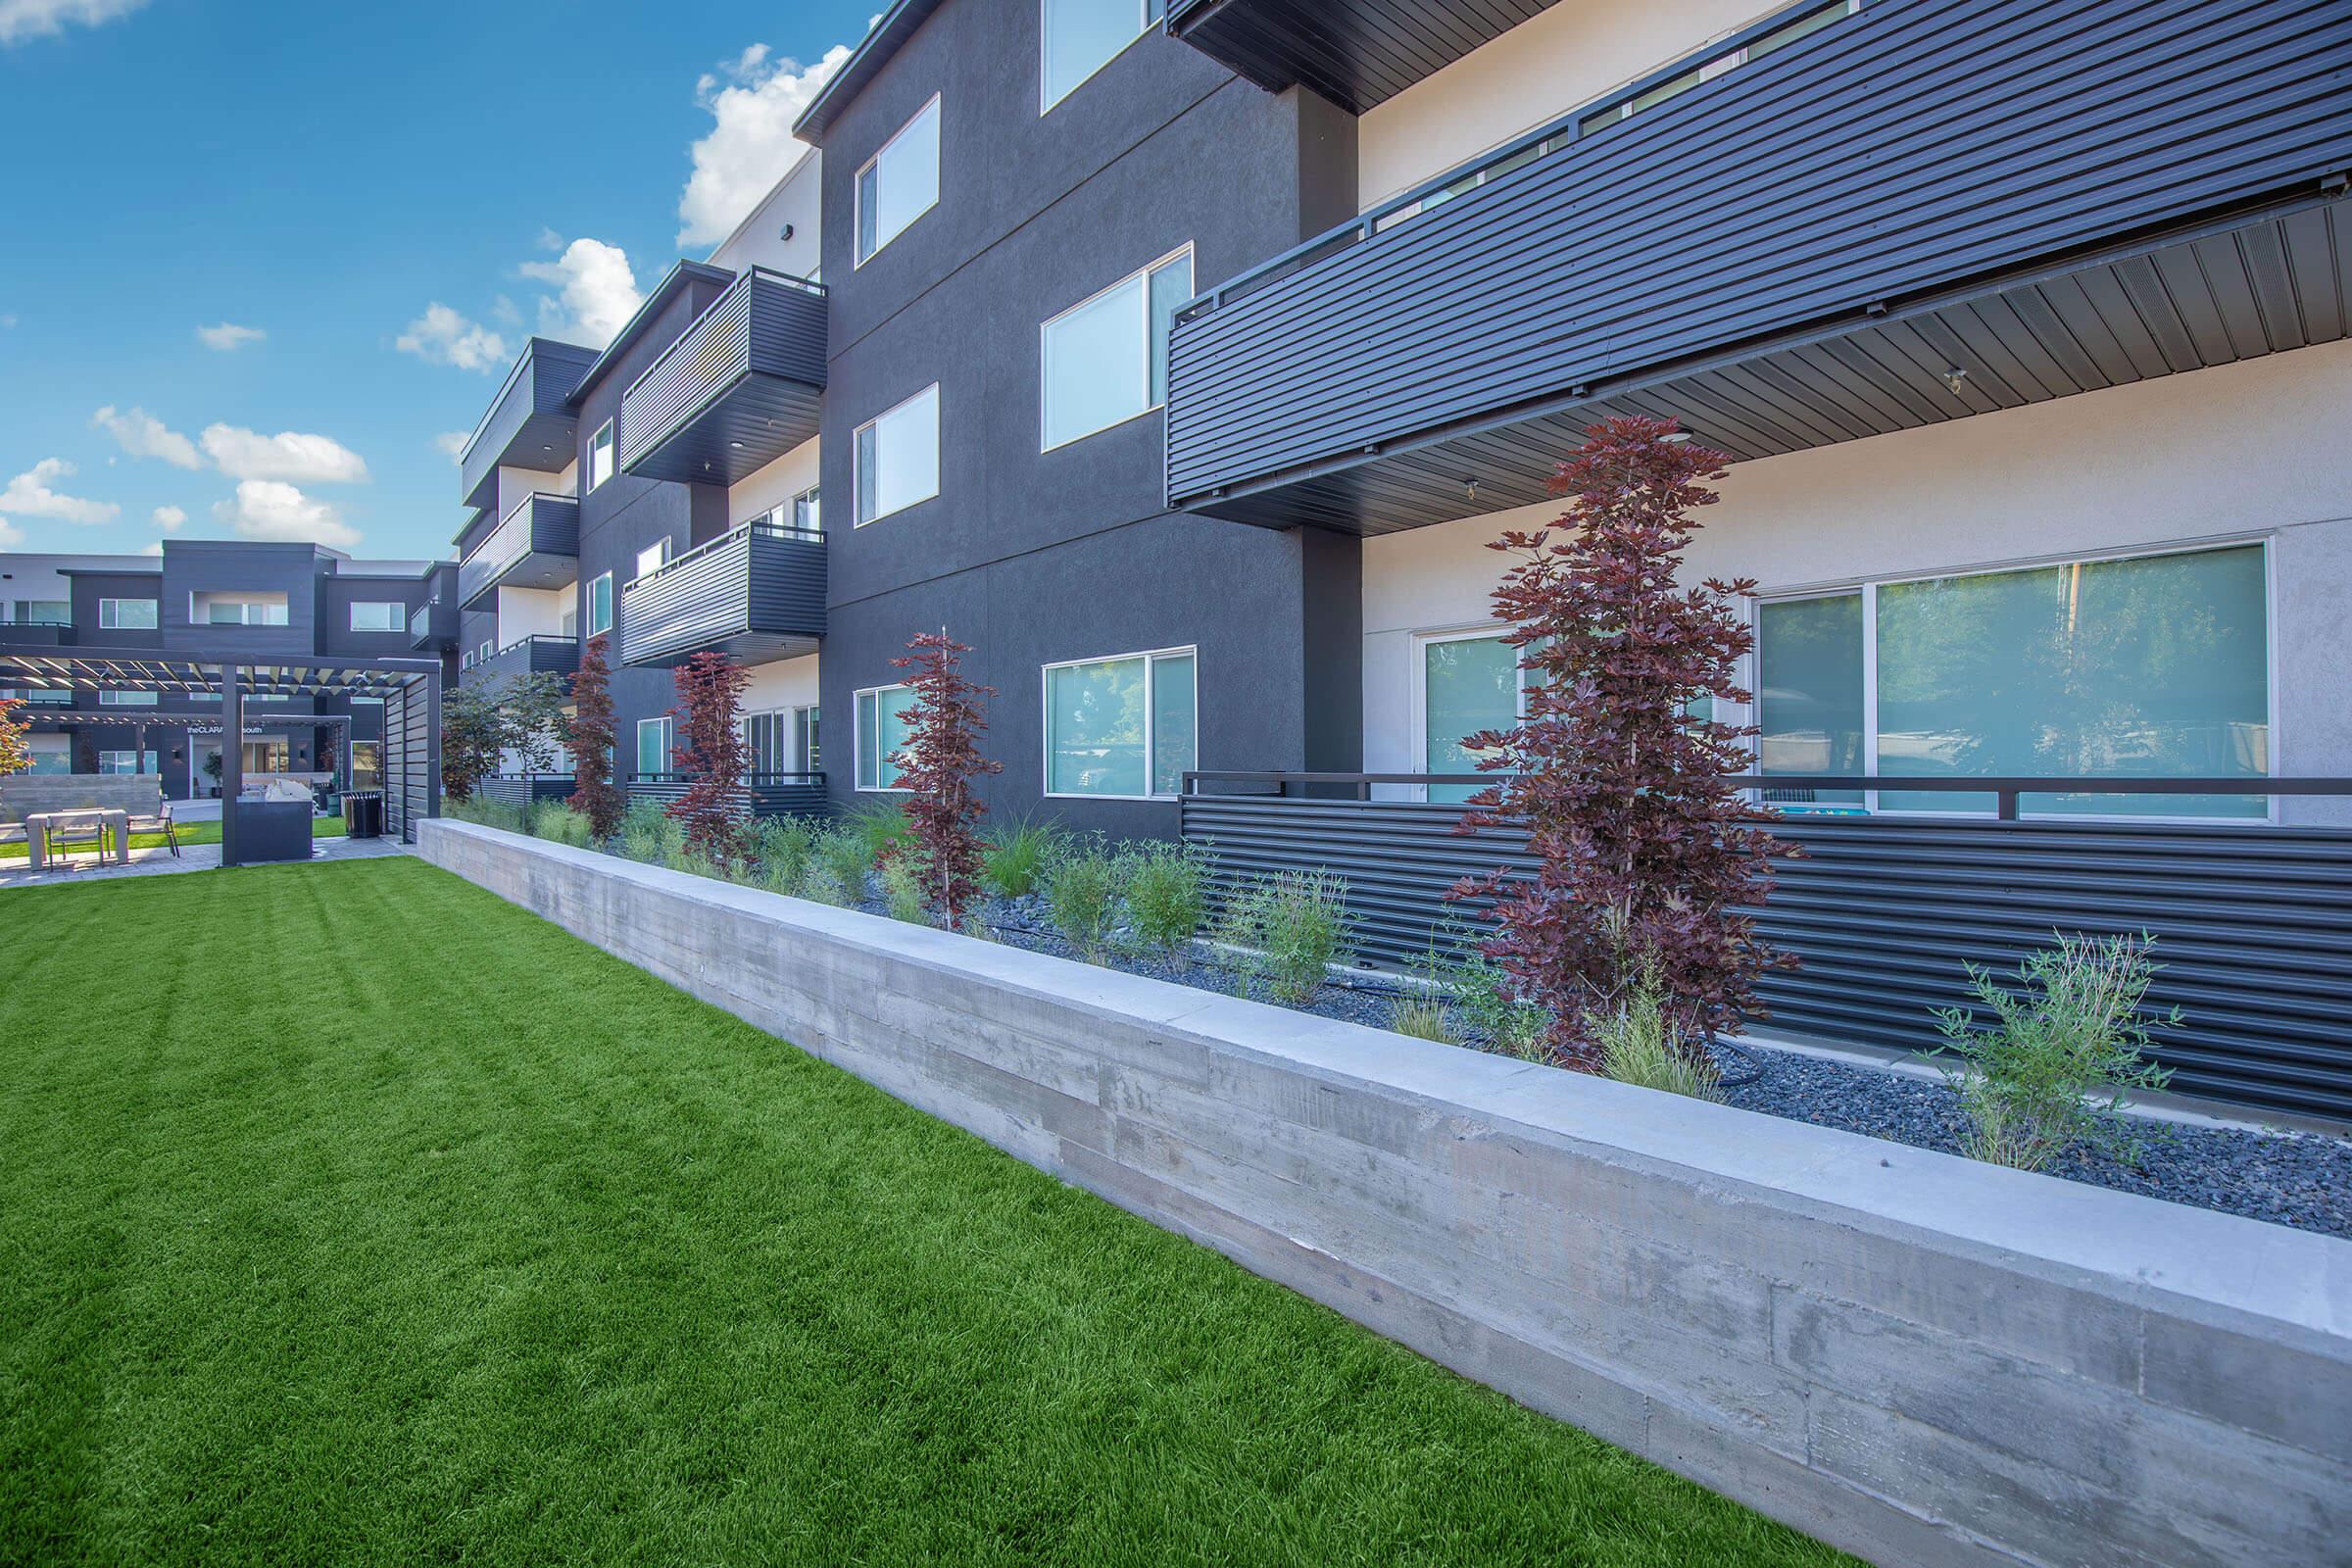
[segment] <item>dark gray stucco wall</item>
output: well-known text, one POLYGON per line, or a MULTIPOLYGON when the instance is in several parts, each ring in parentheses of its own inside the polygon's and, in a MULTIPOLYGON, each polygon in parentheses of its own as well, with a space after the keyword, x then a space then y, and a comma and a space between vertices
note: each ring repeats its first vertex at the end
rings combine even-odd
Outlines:
POLYGON ((943 625, 975 648, 971 672, 999 689, 987 752, 1007 766, 987 792, 999 813, 1036 812, 1117 833, 1173 833, 1172 805, 1042 799, 1042 665, 1175 646, 1198 646, 1201 766, 1353 767, 1360 757, 1360 555, 1354 542, 1244 529, 1165 513, 1162 417, 1156 411, 1049 452, 1040 452, 1040 323, 1189 243, 1200 287, 1293 245, 1353 208, 1353 120, 1307 94, 1269 95, 1153 31, 1044 116, 1038 115, 1038 7, 1033 0, 951 0, 837 120, 825 145, 826 273, 834 308, 822 459, 831 537, 830 627, 821 662, 829 782, 838 802, 853 799, 854 691, 898 680, 890 662, 911 634, 943 625), (855 427, 936 381, 941 390, 941 494, 860 529, 853 527, 855 427), (861 268, 852 261, 857 170, 936 92, 942 96, 941 201, 861 268))

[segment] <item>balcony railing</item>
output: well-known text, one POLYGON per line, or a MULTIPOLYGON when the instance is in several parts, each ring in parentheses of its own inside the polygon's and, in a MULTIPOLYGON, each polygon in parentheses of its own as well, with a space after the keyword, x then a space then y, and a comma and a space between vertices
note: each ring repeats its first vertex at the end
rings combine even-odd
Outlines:
MULTIPOLYGON (((825 816, 830 809, 824 771, 755 772, 746 777, 743 801, 750 816, 825 816)), ((673 771, 633 773, 624 783, 624 792, 632 803, 643 801, 667 806, 677 802, 695 782, 696 775, 673 771)))
POLYGON ((466 506, 481 509, 495 504, 501 466, 558 473, 573 460, 576 447, 576 416, 567 401, 598 355, 594 350, 534 336, 528 342, 461 455, 462 495, 466 506))
POLYGON ((528 673, 551 673, 568 678, 577 672, 580 641, 575 637, 536 634, 514 640, 475 662, 463 672, 464 684, 485 685, 528 673))
POLYGON ((645 478, 730 485, 815 436, 827 363, 827 295, 823 285, 756 267, 739 277, 623 392, 618 425, 619 462, 624 470, 645 478))
POLYGON ((0 620, 0 644, 20 648, 35 648, 75 646, 77 629, 69 621, 31 620, 0 620))
POLYGON ((454 645, 460 633, 459 612, 455 604, 434 599, 415 607, 409 616, 408 627, 412 648, 420 651, 442 650, 454 645))
MULTIPOLYGON (((1803 963, 1763 981, 1772 1029, 1850 1044, 1915 1052, 1936 1044, 1935 1007, 1972 1005, 1966 961, 2009 971, 2057 932, 2154 933, 2161 969, 2146 1002, 2157 1013, 2180 1004, 2184 1027, 2157 1030, 2156 1053, 2184 1091, 2319 1115, 2352 1116, 2352 1010, 2342 1004, 2352 977, 2352 825, 2046 815, 2015 819, 2018 797, 2230 795, 2352 801, 2352 779, 1768 775, 1740 781, 1775 794, 1847 788, 1938 795, 1973 789, 2007 801, 2008 816, 1896 809, 1844 815, 1784 810, 1770 830, 1807 855, 1775 864, 1776 890, 1756 913, 1759 936, 1803 963)), ((1483 921, 1479 906, 1447 901, 1446 890, 1466 876, 1536 868, 1520 830, 1502 825, 1461 832, 1462 805, 1406 798, 1496 782, 1494 774, 1201 772, 1188 773, 1178 807, 1184 838, 1213 845, 1218 888, 1284 869, 1326 869, 1345 879, 1360 957, 1402 966, 1483 921)))
POLYGON ((827 554, 822 530, 767 521, 745 524, 679 557, 622 588, 619 634, 619 661, 631 665, 672 665, 702 651, 722 651, 739 662, 755 662, 814 652, 826 628, 827 554))
POLYGON ((550 494, 534 494, 523 499, 461 563, 459 572, 459 602, 466 610, 484 609, 500 586, 542 589, 560 588, 575 580, 577 566, 578 504, 575 498, 550 494))
POLYGON ((1707 442, 1742 459, 1898 429, 2342 336, 2333 306, 2310 316, 2295 301, 2339 299, 2351 273, 2338 248, 2314 243, 2352 165, 2352 12, 2337 4, 2204 0, 2124 8, 2100 0, 1873 0, 1858 11, 1630 114, 1612 94, 1213 289, 1180 311, 1172 341, 1166 481, 1172 505, 1273 526, 1306 522, 1369 533, 1543 501, 1552 466, 1592 418, 1622 411, 1678 415, 1707 442))
POLYGON ((1547 0, 1319 0, 1307 7, 1291 0, 1169 0, 1165 30, 1271 92, 1301 84, 1356 116, 1547 9, 1547 0))

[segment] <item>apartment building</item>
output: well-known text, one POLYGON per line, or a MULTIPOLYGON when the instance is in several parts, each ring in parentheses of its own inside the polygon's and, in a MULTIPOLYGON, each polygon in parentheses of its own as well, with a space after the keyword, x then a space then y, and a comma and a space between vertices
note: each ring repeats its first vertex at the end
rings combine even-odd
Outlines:
POLYGON ((454 566, 446 563, 359 561, 321 546, 242 541, 166 540, 159 555, 100 556, 0 554, 0 653, 58 670, 54 682, 0 692, 26 701, 32 771, 42 773, 147 773, 160 777, 167 800, 201 799, 216 792, 222 745, 220 695, 180 690, 189 667, 232 662, 286 671, 245 698, 238 756, 245 774, 321 774, 364 788, 377 785, 384 735, 383 700, 342 692, 303 671, 450 657, 454 654, 454 566), (71 678, 76 662, 108 661, 108 679, 71 678), (152 654, 154 688, 136 679, 152 654))

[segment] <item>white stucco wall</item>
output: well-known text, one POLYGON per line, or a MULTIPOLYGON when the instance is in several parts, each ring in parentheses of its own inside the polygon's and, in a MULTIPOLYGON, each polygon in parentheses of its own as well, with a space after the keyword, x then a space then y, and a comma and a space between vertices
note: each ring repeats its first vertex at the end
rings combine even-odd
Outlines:
POLYGON ((739 271, 756 265, 802 277, 816 274, 821 267, 820 225, 821 155, 813 149, 803 149, 803 156, 787 170, 778 170, 778 182, 735 230, 709 258, 710 264, 739 271), (782 237, 787 226, 792 230, 792 239, 782 237))
POLYGON ((577 459, 554 474, 536 469, 505 466, 498 469, 498 516, 502 519, 523 501, 534 493, 567 496, 576 494, 577 459))
POLYGON ((749 670, 750 678, 741 703, 741 710, 748 713, 816 705, 818 701, 818 655, 808 655, 753 666, 749 670))
POLYGON ((573 589, 541 590, 501 587, 497 595, 497 647, 505 647, 525 637, 537 635, 560 636, 564 634, 563 618, 564 612, 574 604, 575 596, 573 589))
POLYGON ((728 514, 730 525, 740 524, 811 488, 819 483, 819 441, 812 438, 751 474, 729 489, 728 514))
MULTIPOLYGON (((1740 465, 1731 471, 1689 556, 1690 576, 1754 577, 1766 593, 1988 566, 2080 558, 2166 544, 2269 539, 2273 552, 2273 627, 2278 770, 2287 775, 2352 776, 2352 343, 2335 343, 1929 427, 1740 465)), ((1507 560, 1482 547, 1508 526, 1531 526, 1558 514, 1541 506, 1370 539, 1364 549, 1365 768, 1382 772, 1418 766, 1414 672, 1417 633, 1491 624, 1490 594, 1507 560)), ((2348 803, 2289 808, 2290 819, 2342 818, 2348 803)))
POLYGON ((1359 209, 1383 200, 1672 62, 1785 6, 1750 0, 1567 0, 1376 107, 1358 121, 1359 209))

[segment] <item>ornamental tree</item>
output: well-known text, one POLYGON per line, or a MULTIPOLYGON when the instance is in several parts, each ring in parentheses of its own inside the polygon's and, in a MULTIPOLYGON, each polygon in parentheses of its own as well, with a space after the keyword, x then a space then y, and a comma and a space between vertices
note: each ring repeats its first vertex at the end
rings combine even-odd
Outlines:
POLYGON ((1538 530, 1511 530, 1488 547, 1515 557, 1492 600, 1526 674, 1521 722, 1465 738, 1480 769, 1507 775, 1471 798, 1459 831, 1499 824, 1523 827, 1542 869, 1533 877, 1499 871, 1455 885, 1448 897, 1489 901, 1494 930, 1483 947, 1550 1016, 1548 1047, 1559 1063, 1593 1071, 1598 1053, 1585 1022, 1653 966, 1683 1052, 1701 1055, 1706 1036, 1762 1013, 1754 987, 1763 970, 1795 963, 1759 943, 1747 913, 1771 893, 1773 858, 1796 853, 1764 830, 1771 816, 1746 803, 1725 779, 1749 763, 1744 742, 1756 729, 1688 716, 1695 699, 1747 703, 1735 673, 1754 639, 1730 601, 1754 589, 1750 579, 1678 587, 1677 572, 1697 524, 1688 514, 1718 499, 1701 481, 1719 479, 1728 456, 1688 442, 1674 421, 1629 416, 1599 422, 1551 482, 1569 510, 1538 530))
POLYGON ((512 753, 524 775, 553 772, 564 725, 563 710, 564 692, 562 677, 546 670, 514 675, 496 689, 502 729, 502 752, 512 753))
POLYGON ((589 817, 592 833, 601 842, 618 832, 626 802, 612 778, 616 741, 614 710, 610 688, 609 634, 599 633, 584 643, 572 686, 572 711, 564 728, 565 743, 573 754, 575 790, 566 803, 589 817))
POLYGON ((468 684, 445 691, 442 704, 441 750, 442 786, 445 797, 457 801, 470 798, 481 780, 497 774, 507 727, 496 692, 483 686, 468 684))
POLYGON ((987 728, 983 701, 998 694, 993 687, 976 684, 960 673, 960 656, 972 651, 943 630, 917 635, 908 642, 909 655, 894 659, 893 665, 912 671, 907 681, 915 700, 905 715, 908 740, 899 756, 899 785, 910 793, 906 809, 923 859, 921 872, 926 894, 951 929, 959 926, 965 909, 980 897, 981 846, 974 826, 987 810, 973 787, 976 778, 1003 772, 1003 763, 982 758, 977 738, 987 728))
POLYGON ((20 715, 25 705, 19 699, 0 696, 0 777, 29 769, 31 762, 28 739, 29 727, 20 715))
POLYGON ((749 763, 738 707, 750 674, 720 652, 704 652, 694 656, 676 669, 674 679, 681 706, 670 710, 679 739, 672 752, 678 770, 690 776, 689 787, 666 812, 684 826, 688 850, 705 855, 724 867, 740 855, 740 825, 751 805, 745 779, 749 763))

